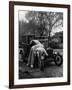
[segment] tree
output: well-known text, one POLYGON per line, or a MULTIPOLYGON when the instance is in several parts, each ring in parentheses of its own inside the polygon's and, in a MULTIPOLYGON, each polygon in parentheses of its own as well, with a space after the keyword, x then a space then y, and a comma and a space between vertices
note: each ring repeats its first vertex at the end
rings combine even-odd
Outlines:
POLYGON ((52 29, 54 29, 60 26, 63 26, 63 13, 59 12, 47 12, 33 11, 28 11, 28 13, 26 15, 26 19, 30 22, 31 22, 38 27, 36 28, 38 29, 36 29, 40 35, 40 36, 44 36, 43 35, 45 32, 46 34, 47 35, 49 40, 50 40, 50 36, 51 36, 52 29))
POLYGON ((44 31, 46 30, 44 17, 44 13, 42 12, 36 12, 30 11, 26 14, 26 18, 27 18, 30 24, 30 22, 35 25, 36 25, 36 27, 34 31, 36 30, 40 35, 41 36, 43 36, 44 31))

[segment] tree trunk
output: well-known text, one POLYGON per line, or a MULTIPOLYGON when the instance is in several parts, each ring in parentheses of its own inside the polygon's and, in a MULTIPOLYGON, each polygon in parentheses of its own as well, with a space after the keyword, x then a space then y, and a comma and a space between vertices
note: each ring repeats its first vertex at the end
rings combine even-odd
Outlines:
POLYGON ((49 43, 50 41, 50 33, 49 31, 48 40, 48 47, 50 47, 49 43))
POLYGON ((52 31, 51 25, 49 29, 48 41, 48 47, 50 47, 49 41, 50 43, 50 39, 51 29, 52 31))

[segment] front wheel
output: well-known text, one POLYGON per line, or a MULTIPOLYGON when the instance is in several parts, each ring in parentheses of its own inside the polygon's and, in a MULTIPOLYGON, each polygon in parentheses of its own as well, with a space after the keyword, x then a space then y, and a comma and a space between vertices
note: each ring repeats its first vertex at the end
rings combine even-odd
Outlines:
POLYGON ((61 55, 56 55, 55 60, 54 60, 56 65, 59 66, 63 63, 63 59, 61 55))

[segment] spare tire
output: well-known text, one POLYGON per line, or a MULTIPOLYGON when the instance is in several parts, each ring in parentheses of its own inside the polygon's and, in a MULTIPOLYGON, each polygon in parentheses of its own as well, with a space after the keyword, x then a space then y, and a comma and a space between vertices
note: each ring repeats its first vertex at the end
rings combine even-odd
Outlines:
POLYGON ((63 59, 61 55, 56 55, 56 56, 54 60, 56 65, 58 66, 62 65, 63 61, 63 59))

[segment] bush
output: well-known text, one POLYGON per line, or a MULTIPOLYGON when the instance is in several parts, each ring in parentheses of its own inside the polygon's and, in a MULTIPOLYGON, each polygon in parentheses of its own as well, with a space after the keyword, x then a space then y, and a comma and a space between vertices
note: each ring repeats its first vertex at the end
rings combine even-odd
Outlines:
POLYGON ((60 48, 58 44, 59 43, 57 43, 53 41, 49 43, 49 46, 54 49, 59 49, 60 48))

